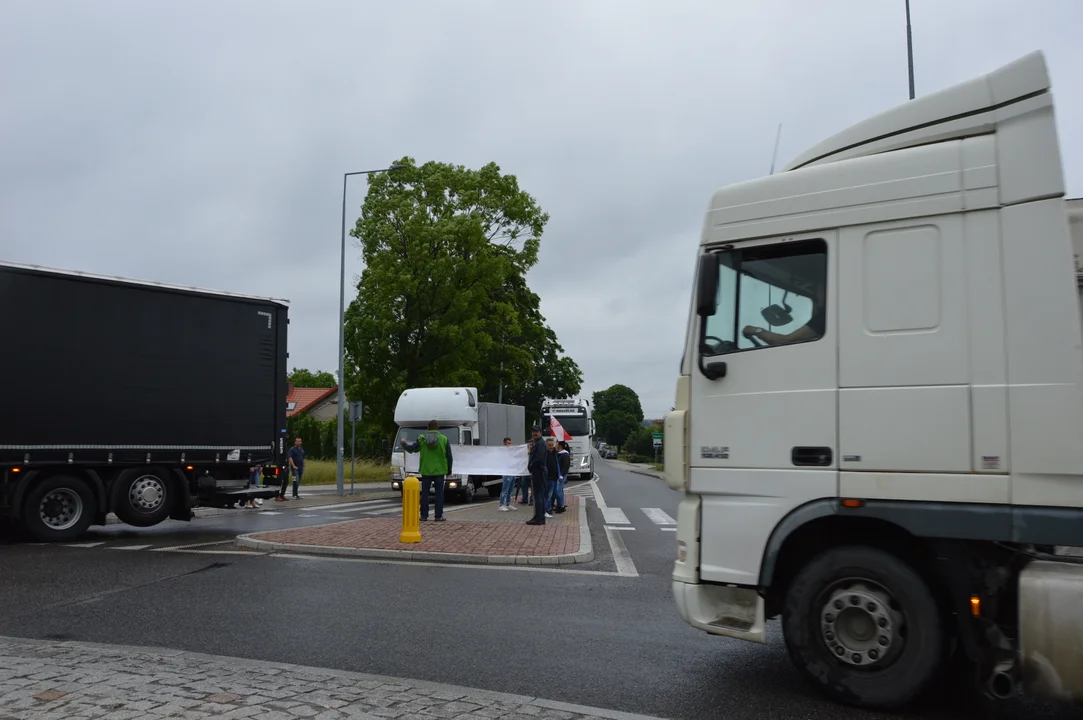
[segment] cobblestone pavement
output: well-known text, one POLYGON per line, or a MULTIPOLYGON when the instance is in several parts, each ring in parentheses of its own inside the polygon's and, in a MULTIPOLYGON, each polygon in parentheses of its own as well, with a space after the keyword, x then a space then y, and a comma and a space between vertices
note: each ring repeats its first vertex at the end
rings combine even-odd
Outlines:
POLYGON ((568 512, 556 515, 543 526, 529 526, 524 523, 531 516, 533 508, 529 506, 518 506, 529 511, 499 513, 493 504, 478 509, 471 508, 447 514, 447 522, 437 523, 430 521, 420 523, 421 543, 405 545, 398 541, 402 526, 401 517, 368 518, 317 526, 251 534, 253 539, 275 543, 329 547, 404 550, 490 556, 550 556, 574 554, 580 550, 579 497, 568 497, 568 512))
POLYGON ((136 648, 76 642, 39 641, 0 637, 0 720, 124 720, 150 718, 252 718, 256 720, 293 720, 300 717, 321 720, 445 719, 576 720, 592 718, 619 720, 657 720, 644 716, 533 698, 428 682, 160 649, 136 648))

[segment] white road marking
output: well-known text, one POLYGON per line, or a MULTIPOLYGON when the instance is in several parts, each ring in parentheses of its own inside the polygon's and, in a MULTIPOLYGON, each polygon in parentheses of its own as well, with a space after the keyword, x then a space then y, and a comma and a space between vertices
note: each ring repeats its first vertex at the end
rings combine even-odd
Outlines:
POLYGON ((381 504, 383 505, 378 505, 363 507, 351 507, 343 509, 337 509, 329 511, 329 514, 341 514, 363 512, 377 510, 384 510, 394 508, 401 508, 401 505, 393 504, 381 504))
POLYGON ((677 525, 676 520, 659 508, 642 508, 642 510, 652 522, 658 525, 677 525))
POLYGON ((67 543, 62 546, 69 547, 90 548, 98 546, 104 544, 104 541, 97 542, 73 543, 67 543))
POLYGON ((178 546, 172 546, 152 549, 151 552, 165 552, 187 550, 193 548, 199 548, 225 544, 234 542, 234 540, 230 539, 228 540, 224 540, 190 544, 178 546))
POLYGON ((612 526, 606 525, 604 529, 611 530, 633 531, 637 528, 630 526, 612 526))
POLYGON ((630 525, 631 523, 621 508, 602 507, 601 509, 604 519, 607 524, 618 525, 630 525))
POLYGON ((266 553, 257 551, 239 550, 172 550, 171 552, 190 554, 204 554, 227 555, 262 555, 266 553))
POLYGON ((390 502, 402 504, 398 501, 391 499, 377 499, 375 500, 362 501, 339 503, 335 503, 311 508, 307 508, 311 510, 338 510, 346 508, 380 505, 384 505, 390 502))
POLYGON ((130 550, 132 551, 143 550, 152 546, 147 544, 145 545, 123 546, 110 547, 109 549, 114 550, 130 550))
POLYGON ((617 569, 617 574, 626 577, 638 577, 639 574, 619 532, 606 526, 606 534, 609 541, 617 569))
POLYGON ((598 508, 603 509, 607 507, 599 488, 596 480, 591 480, 590 482, 593 492, 593 497, 598 508))
POLYGON ((259 512, 259 515, 263 516, 264 515, 274 515, 281 514, 281 511, 265 510, 259 512))
POLYGON ((677 528, 673 527, 663 527, 659 530, 670 532, 677 532, 677 528))
POLYGON ((297 515, 297 517, 321 517, 320 515, 312 513, 302 513, 297 515))

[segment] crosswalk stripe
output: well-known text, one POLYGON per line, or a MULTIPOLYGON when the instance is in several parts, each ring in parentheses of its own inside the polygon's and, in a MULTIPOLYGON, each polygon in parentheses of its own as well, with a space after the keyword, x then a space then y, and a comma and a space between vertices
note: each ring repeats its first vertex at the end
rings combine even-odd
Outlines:
POLYGON ((606 523, 613 525, 618 525, 622 524, 627 525, 631 523, 621 508, 603 507, 601 510, 606 523))
POLYGON ((104 541, 97 542, 73 543, 67 543, 62 546, 69 547, 90 548, 98 546, 104 544, 104 541))
POLYGON ((341 514, 372 511, 377 510, 382 510, 394 507, 402 507, 396 503, 384 504, 362 507, 353 507, 342 509, 331 510, 329 514, 341 514))
POLYGON ((132 551, 143 550, 152 546, 148 544, 146 545, 122 546, 116 546, 107 548, 113 550, 130 550, 132 551))
POLYGON ((642 510, 652 522, 658 525, 676 525, 676 520, 659 508, 642 508, 642 510))
POLYGON ((659 530, 670 532, 677 532, 677 528, 673 527, 663 527, 659 530))

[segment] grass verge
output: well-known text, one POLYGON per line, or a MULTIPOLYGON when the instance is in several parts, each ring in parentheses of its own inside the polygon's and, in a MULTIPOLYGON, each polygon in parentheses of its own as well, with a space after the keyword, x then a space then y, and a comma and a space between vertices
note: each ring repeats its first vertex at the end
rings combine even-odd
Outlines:
MULTIPOLYGON (((337 479, 337 463, 333 461, 307 459, 305 463, 305 470, 302 480, 302 486, 327 485, 335 484, 337 479)), ((390 462, 378 462, 371 460, 358 458, 355 463, 354 473, 355 483, 374 483, 381 482, 390 484, 391 478, 390 462)), ((351 477, 350 458, 344 458, 344 481, 349 482, 351 477)))

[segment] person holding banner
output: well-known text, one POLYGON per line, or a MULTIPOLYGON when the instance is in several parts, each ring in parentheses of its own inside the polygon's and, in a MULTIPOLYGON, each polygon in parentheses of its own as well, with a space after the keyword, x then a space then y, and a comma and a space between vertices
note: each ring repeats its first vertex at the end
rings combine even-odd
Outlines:
POLYGON ((407 443, 404 438, 399 442, 408 453, 420 453, 418 470, 421 482, 420 514, 422 522, 428 520, 430 488, 435 484, 435 522, 441 522, 446 520, 443 513, 445 479, 452 471, 453 457, 451 447, 446 436, 439 432, 439 424, 435 419, 429 422, 427 432, 414 443, 407 443))

